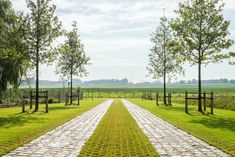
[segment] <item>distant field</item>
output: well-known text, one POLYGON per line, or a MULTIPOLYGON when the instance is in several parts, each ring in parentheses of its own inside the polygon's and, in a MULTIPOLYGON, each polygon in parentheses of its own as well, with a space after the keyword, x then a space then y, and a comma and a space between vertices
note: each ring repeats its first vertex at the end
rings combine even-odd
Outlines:
MULTIPOLYGON (((80 87, 84 90, 105 91, 138 91, 161 92, 163 91, 163 87, 159 85, 157 86, 100 86, 92 87, 86 86, 82 86, 80 87)), ((209 92, 213 91, 214 92, 220 92, 231 93, 229 92, 235 93, 235 85, 203 85, 202 88, 203 91, 209 92)), ((167 87, 167 91, 172 92, 176 92, 176 93, 188 91, 195 92, 197 92, 198 85, 170 85, 168 86, 167 87)))
MULTIPOLYGON (((84 90, 97 91, 148 91, 161 92, 163 91, 162 86, 163 85, 159 85, 155 86, 82 86, 80 87, 84 90)), ((210 91, 216 92, 220 92, 231 93, 229 92, 235 93, 235 84, 224 84, 220 85, 203 85, 202 88, 207 92, 212 92, 210 91)), ((172 92, 184 92, 186 91, 197 92, 198 85, 170 85, 168 86, 167 87, 167 91, 172 92)), ((61 89, 64 87, 54 86, 40 86, 44 89, 61 89)), ((27 89, 27 87, 23 88, 20 89, 27 89)), ((76 89, 76 86, 75 87, 76 89)), ((66 88, 67 90, 67 87, 66 88)))
MULTIPOLYGON (((160 92, 161 97, 163 90, 162 86, 158 85, 159 86, 81 86, 81 90, 83 91, 85 98, 93 98, 91 97, 98 98, 141 98, 144 93, 148 92, 151 96, 153 101, 155 98, 156 92, 160 92)), ((235 110, 235 85, 226 84, 228 85, 222 84, 224 85, 203 85, 202 91, 209 92, 214 92, 214 97, 215 107, 224 109, 235 110)), ((167 88, 167 92, 172 92, 172 103, 179 103, 184 104, 184 92, 186 91, 190 92, 197 93, 197 85, 168 85, 167 88)), ((64 101, 64 92, 68 92, 68 88, 59 88, 45 87, 40 90, 49 90, 49 96, 52 102, 58 102, 59 90, 62 94, 62 98, 64 101)), ((13 100, 14 103, 16 101, 14 100, 21 101, 23 93, 28 93, 30 89, 26 88, 21 88, 19 93, 14 94, 9 93, 7 97, 15 97, 13 98, 6 98, 13 100)), ((196 105, 197 101, 190 101, 189 103, 192 105, 196 105)), ((78 87, 74 87, 73 91, 76 92, 78 87)), ((197 97, 197 95, 195 94, 191 96, 197 97)))

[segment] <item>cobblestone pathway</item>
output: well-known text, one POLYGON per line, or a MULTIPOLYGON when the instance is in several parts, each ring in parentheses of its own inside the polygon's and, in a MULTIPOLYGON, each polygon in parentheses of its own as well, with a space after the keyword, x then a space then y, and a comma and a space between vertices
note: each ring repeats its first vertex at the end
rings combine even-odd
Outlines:
POLYGON ((105 113, 107 111, 113 100, 109 100, 99 105, 77 117, 66 123, 43 135, 32 141, 20 147, 6 155, 3 157, 16 156, 28 156, 39 157, 44 156, 48 157, 52 156, 65 157, 76 157, 80 152, 82 147, 94 131, 96 127, 105 113))
POLYGON ((139 126, 144 132, 158 152, 162 157, 175 156, 180 156, 201 157, 225 157, 229 156, 218 149, 185 132, 175 127, 161 119, 157 117, 148 111, 126 100, 122 100, 124 104, 128 110, 134 118, 139 126))

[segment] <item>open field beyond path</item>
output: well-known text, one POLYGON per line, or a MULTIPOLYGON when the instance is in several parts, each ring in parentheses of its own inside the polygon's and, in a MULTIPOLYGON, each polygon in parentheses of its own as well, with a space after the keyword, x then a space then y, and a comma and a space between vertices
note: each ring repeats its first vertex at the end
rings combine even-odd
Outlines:
POLYGON ((126 100, 123 100, 123 103, 134 118, 140 127, 145 133, 148 137, 160 155, 165 157, 176 156, 185 156, 202 157, 206 156, 207 157, 225 157, 229 156, 218 149, 212 146, 211 146, 195 137, 179 129, 159 118, 155 116, 147 110, 143 109, 136 105, 126 100))

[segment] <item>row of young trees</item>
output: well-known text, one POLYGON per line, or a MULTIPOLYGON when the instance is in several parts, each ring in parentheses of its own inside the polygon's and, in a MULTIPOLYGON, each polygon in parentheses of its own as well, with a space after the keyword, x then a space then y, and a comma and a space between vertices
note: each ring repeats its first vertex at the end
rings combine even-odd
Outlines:
POLYGON ((83 45, 81 44, 76 23, 72 25, 73 29, 71 32, 67 32, 62 29, 62 23, 55 14, 56 6, 50 4, 51 0, 26 0, 27 6, 29 10, 29 14, 25 14, 22 12, 15 12, 13 9, 9 0, 0 0, 0 101, 1 99, 1 93, 6 90, 9 86, 13 86, 16 91, 20 84, 22 79, 27 73, 28 69, 35 69, 36 73, 36 92, 35 111, 39 110, 39 72, 40 64, 51 63, 58 59, 57 72, 61 74, 64 77, 71 78, 71 90, 72 88, 72 79, 73 75, 79 75, 81 76, 86 73, 85 65, 89 64, 90 58, 86 56, 83 45), (62 44, 54 49, 51 45, 55 39, 64 35, 68 39, 62 44))
MULTIPOLYGON (((160 18, 160 24, 155 32, 151 36, 151 40, 154 45, 149 56, 150 60, 147 68, 150 74, 155 78, 163 78, 164 86, 164 104, 166 104, 166 77, 172 78, 171 77, 176 74, 183 73, 182 64, 186 62, 198 66, 198 111, 202 112, 202 96, 201 73, 202 65, 206 65, 210 63, 215 63, 235 56, 235 53, 231 52, 230 53, 222 52, 223 49, 227 49, 233 45, 234 41, 228 38, 230 21, 225 20, 222 13, 225 4, 218 0, 188 0, 182 3, 179 3, 179 9, 175 11, 177 17, 173 19, 169 20, 164 16, 160 18)), ((230 64, 234 64, 234 62, 230 62, 230 64)))

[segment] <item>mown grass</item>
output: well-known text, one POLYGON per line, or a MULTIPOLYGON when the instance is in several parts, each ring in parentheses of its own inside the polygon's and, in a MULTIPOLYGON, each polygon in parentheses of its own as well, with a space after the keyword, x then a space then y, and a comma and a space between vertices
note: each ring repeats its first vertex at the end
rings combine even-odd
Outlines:
POLYGON ((40 111, 35 113, 31 111, 25 113, 21 113, 21 107, 5 108, 1 108, 0 111, 0 156, 7 153, 16 148, 49 131, 58 126, 90 109, 94 107, 104 101, 104 99, 95 99, 93 100, 82 100, 80 106, 64 106, 64 103, 58 104, 49 104, 49 113, 45 113, 45 105, 40 105, 40 111))
POLYGON ((120 100, 115 100, 104 116, 92 135, 86 143, 81 152, 79 156, 83 157, 87 157, 120 156, 149 156, 153 157, 158 155, 153 147, 147 138, 142 131, 138 126, 135 121, 120 100))
POLYGON ((154 114, 167 121, 175 126, 180 128, 201 139, 209 143, 234 156, 235 156, 235 112, 226 110, 218 109, 214 109, 215 115, 203 115, 197 112, 197 106, 189 106, 189 115, 184 113, 184 105, 175 104, 171 107, 163 106, 156 106, 154 101, 143 101, 139 99, 129 99, 134 103, 138 105, 143 108, 148 110, 154 114))

